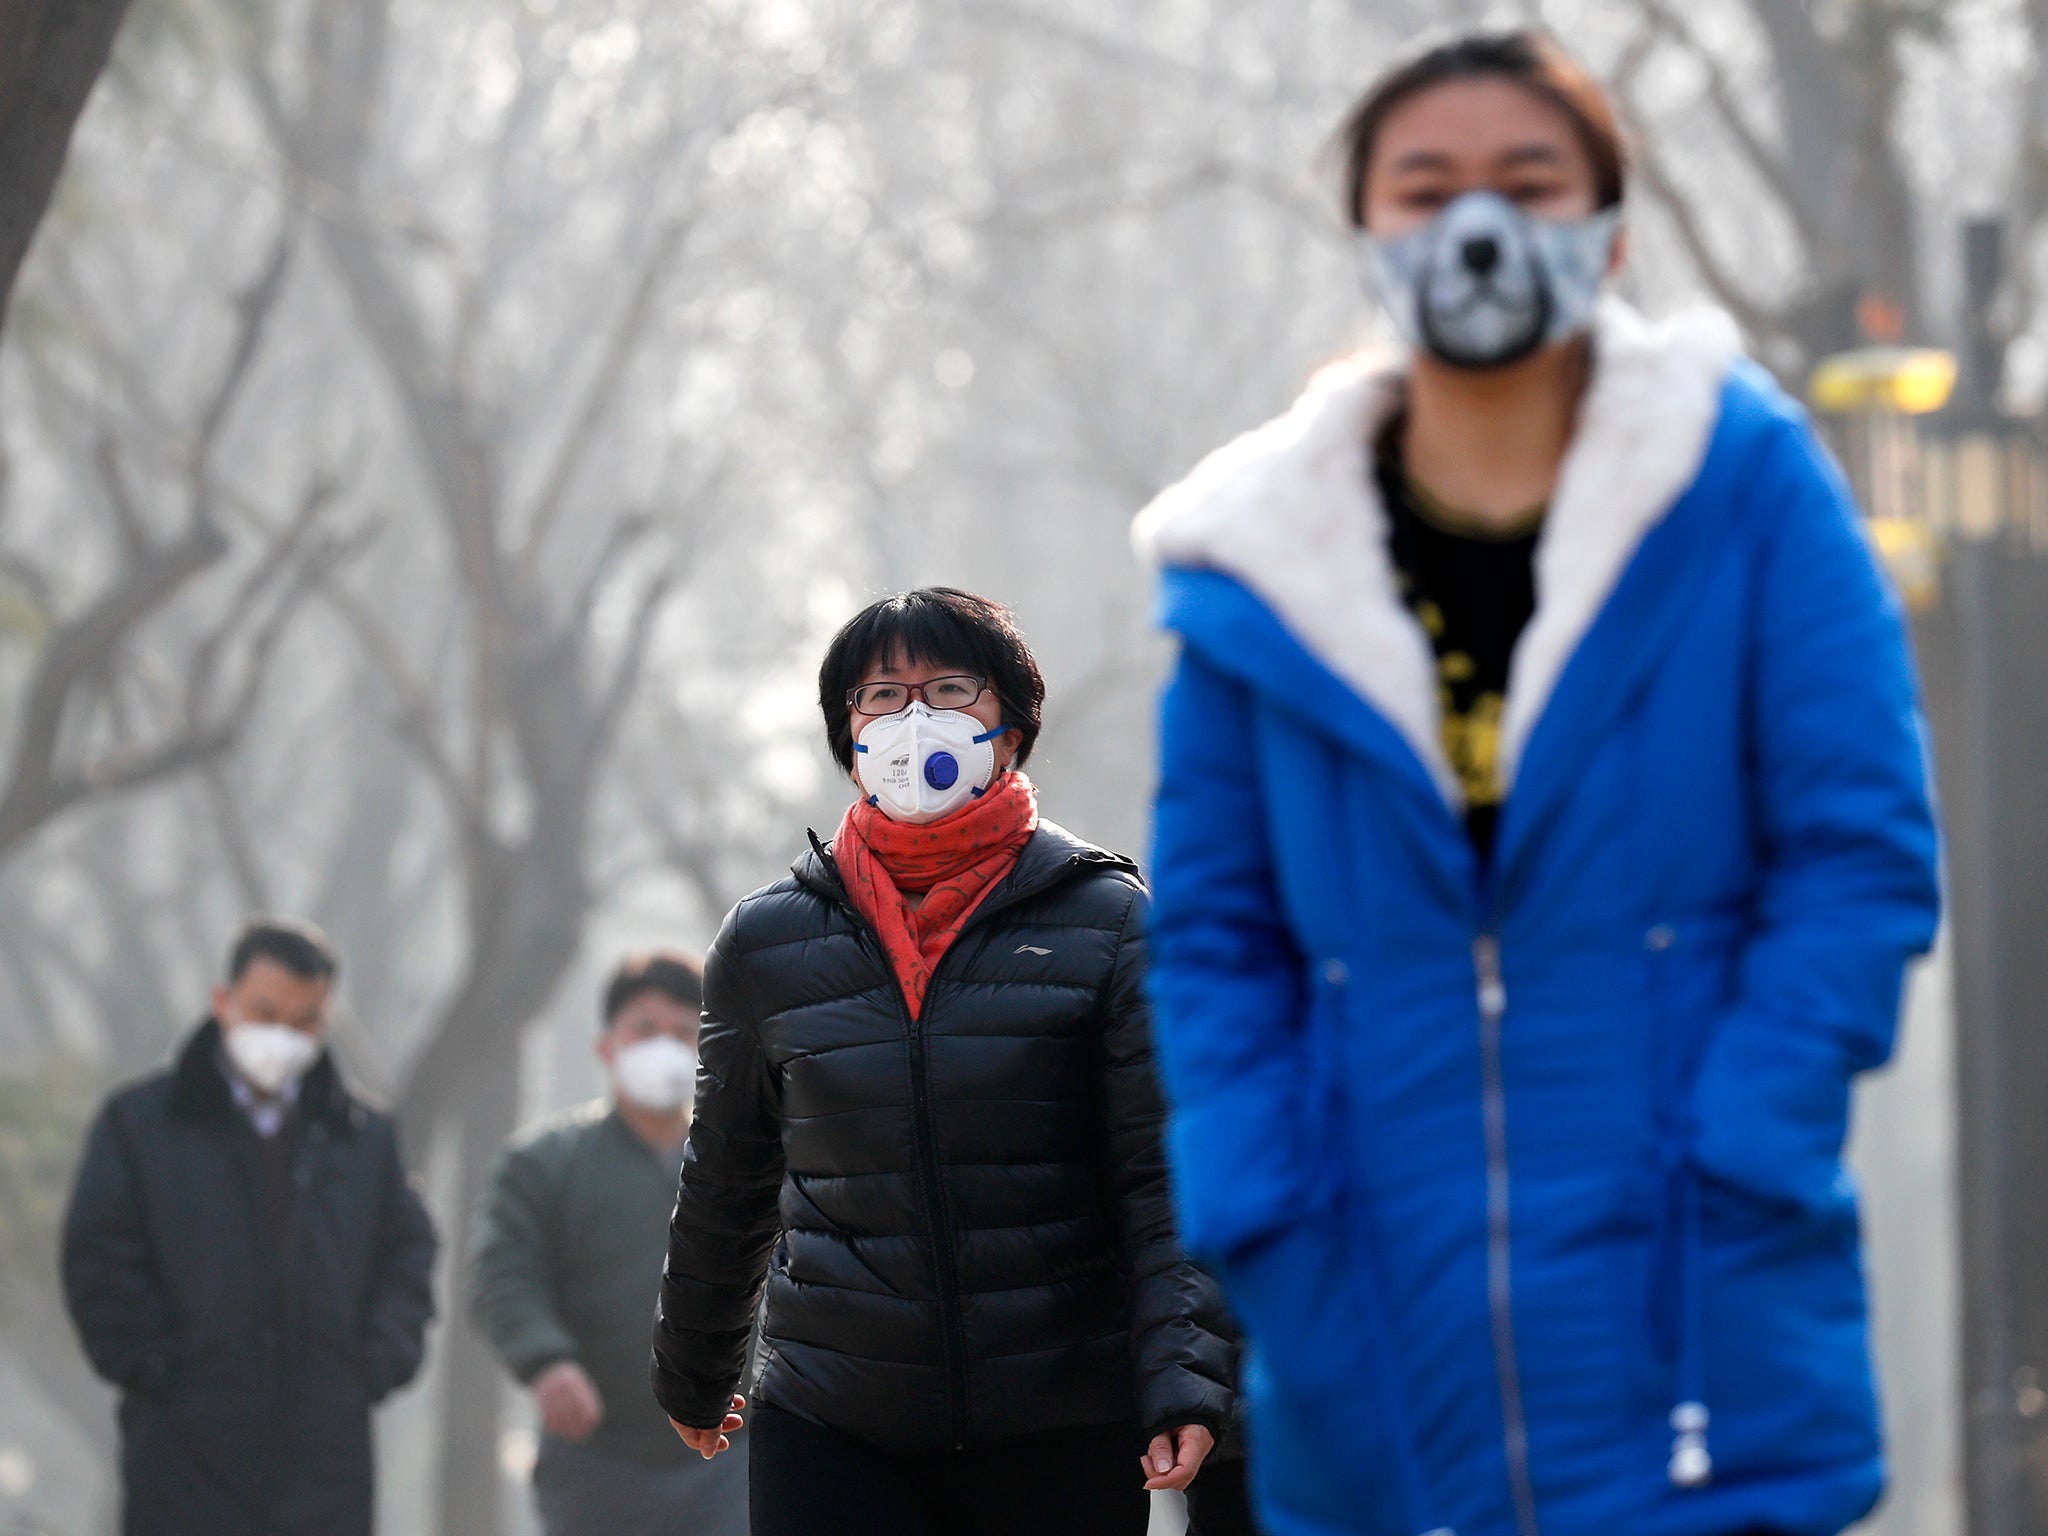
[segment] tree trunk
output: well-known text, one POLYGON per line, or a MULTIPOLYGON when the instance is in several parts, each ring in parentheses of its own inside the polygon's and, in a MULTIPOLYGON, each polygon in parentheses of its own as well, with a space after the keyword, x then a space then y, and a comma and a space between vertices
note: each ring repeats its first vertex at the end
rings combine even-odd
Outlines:
POLYGON ((518 1115, 520 1099, 520 1042, 514 1035, 476 1063, 460 1102, 455 1104, 456 1206, 445 1234, 451 1275, 449 1317, 440 1342, 445 1354, 444 1396, 440 1405, 441 1463, 437 1529, 443 1536, 497 1536, 501 1528, 502 1475, 499 1468, 499 1442, 503 1389, 502 1368, 470 1318, 466 1290, 470 1217, 484 1195, 496 1159, 518 1115))
MULTIPOLYGON (((410 839, 424 835, 415 818, 410 774, 418 771, 405 760, 388 753, 366 753, 362 757, 348 787, 331 858, 307 907, 336 939, 349 962, 351 1001, 387 1053, 391 1050, 389 1029, 405 1008, 402 1000, 412 984, 420 933, 432 920, 419 877, 400 878, 399 848, 410 839)), ((408 1155, 424 1157, 425 1142, 408 1142, 408 1155)), ((380 1088, 389 1093, 396 1086, 387 1081, 380 1088)))
POLYGON ((1823 36, 1811 8, 1800 0, 1750 0, 1750 11, 1762 30, 1774 61, 1778 112, 1784 128, 1786 176, 1801 207, 1791 210, 1805 232, 1808 296, 1788 318, 1786 328, 1812 361, 1862 341, 1857 309, 1859 299, 1876 295, 1899 307, 1908 336, 1924 337, 1927 318, 1915 196, 1892 132, 1901 84, 1895 24, 1864 18, 1845 38, 1823 36))
POLYGON ((464 1287, 471 1216, 485 1192, 497 1156, 517 1127, 521 1098, 521 1052, 525 1027, 543 1011, 577 952, 588 896, 582 881, 582 804, 564 808, 543 829, 544 837, 515 860, 482 860, 473 851, 466 882, 473 907, 469 976, 444 1014, 422 1059, 415 1064, 399 1107, 411 1145, 425 1146, 430 1125, 453 1125, 456 1131, 455 1203, 445 1233, 452 1299, 441 1345, 446 1354, 445 1394, 441 1406, 439 1529, 443 1536, 497 1536, 501 1523, 498 1443, 503 1386, 502 1368, 469 1317, 464 1287))
POLYGON ((73 129, 93 86, 104 68, 130 0, 0 0, 0 320, 22 261, 46 211, 68 149, 73 129))

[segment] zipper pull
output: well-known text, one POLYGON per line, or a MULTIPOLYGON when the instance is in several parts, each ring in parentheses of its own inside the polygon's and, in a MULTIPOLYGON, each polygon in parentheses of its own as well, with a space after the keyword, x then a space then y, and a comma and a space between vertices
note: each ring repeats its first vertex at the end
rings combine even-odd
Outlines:
POLYGON ((1490 1023, 1498 1022, 1506 1010, 1506 993, 1501 969, 1499 940, 1493 934, 1481 934, 1473 940, 1473 953, 1478 989, 1478 1002, 1483 1017, 1490 1023))
POLYGON ((1707 1441, 1710 1414, 1705 1405, 1697 1401, 1686 1401, 1675 1405, 1671 1412, 1670 1424, 1675 1436, 1667 1469, 1669 1480, 1677 1488, 1694 1488, 1703 1486, 1712 1481, 1713 1464, 1707 1441))

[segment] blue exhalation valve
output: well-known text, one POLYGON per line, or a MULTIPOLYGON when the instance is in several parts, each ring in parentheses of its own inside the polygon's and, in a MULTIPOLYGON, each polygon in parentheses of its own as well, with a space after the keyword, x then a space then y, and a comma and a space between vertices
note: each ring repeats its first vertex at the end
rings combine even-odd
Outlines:
POLYGON ((948 752, 940 751, 932 754, 926 761, 924 775, 928 784, 935 790, 944 791, 952 787, 959 778, 959 766, 954 756, 948 752))

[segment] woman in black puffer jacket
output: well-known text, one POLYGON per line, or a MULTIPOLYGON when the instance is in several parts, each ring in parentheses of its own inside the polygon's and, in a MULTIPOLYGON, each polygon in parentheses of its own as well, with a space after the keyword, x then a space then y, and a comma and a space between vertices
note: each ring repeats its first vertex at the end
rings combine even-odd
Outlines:
POLYGON ((932 588, 877 603, 841 630, 821 669, 821 702, 834 752, 862 789, 832 845, 813 844, 787 878, 740 902, 707 958, 701 1074, 654 1335, 654 1390, 684 1439, 709 1457, 741 1423, 736 1388, 765 1279, 767 1302, 750 1436, 755 1536, 1145 1531, 1148 1488, 1186 1487, 1230 1415, 1232 1355, 1217 1290, 1181 1254, 1174 1234, 1142 983, 1146 892, 1133 864, 1037 819, 1031 784, 1017 771, 1037 735, 1043 687, 1035 663, 1004 609, 963 592, 932 588))

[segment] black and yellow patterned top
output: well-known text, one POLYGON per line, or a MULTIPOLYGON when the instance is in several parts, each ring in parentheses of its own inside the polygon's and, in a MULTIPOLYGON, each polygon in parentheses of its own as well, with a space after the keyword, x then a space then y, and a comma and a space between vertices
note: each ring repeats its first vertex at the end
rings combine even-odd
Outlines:
POLYGON ((1389 519, 1389 548, 1402 595, 1430 640, 1437 661, 1442 739, 1446 757, 1463 790, 1468 830, 1483 859, 1490 857, 1504 791, 1499 770, 1500 731, 1513 649, 1535 606, 1533 558, 1545 509, 1536 507, 1502 531, 1441 504, 1407 475, 1400 461, 1398 425, 1381 436, 1376 457, 1376 476, 1389 519))

